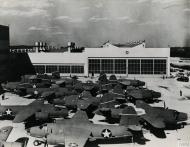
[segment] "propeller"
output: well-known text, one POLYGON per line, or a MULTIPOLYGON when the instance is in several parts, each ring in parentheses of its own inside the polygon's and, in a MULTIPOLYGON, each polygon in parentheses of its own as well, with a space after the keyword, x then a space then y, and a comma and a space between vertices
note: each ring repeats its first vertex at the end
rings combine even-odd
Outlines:
POLYGON ((178 120, 179 114, 179 112, 178 111, 174 111, 175 119, 178 120))
POLYGON ((166 105, 165 101, 163 101, 164 103, 164 109, 168 109, 168 107, 166 107, 166 105))

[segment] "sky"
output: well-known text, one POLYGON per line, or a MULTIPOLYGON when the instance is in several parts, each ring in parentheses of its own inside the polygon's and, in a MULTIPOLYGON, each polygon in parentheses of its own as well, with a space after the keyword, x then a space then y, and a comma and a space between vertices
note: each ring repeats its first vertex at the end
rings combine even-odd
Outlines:
POLYGON ((50 45, 61 46, 66 46, 69 41, 75 42, 77 46, 92 47, 96 47, 100 46, 108 40, 113 43, 124 43, 133 41, 144 40, 146 41, 146 47, 156 47, 154 48, 173 46, 190 46, 190 0, 0 0, 0 24, 10 26, 10 41, 11 45, 33 45, 35 41, 42 41, 46 42, 50 45))

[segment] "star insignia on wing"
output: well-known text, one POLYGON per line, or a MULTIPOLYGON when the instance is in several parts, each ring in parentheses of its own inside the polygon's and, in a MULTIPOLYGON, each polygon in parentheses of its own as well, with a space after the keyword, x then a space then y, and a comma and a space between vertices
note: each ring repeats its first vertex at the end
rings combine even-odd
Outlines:
POLYGON ((69 146, 70 147, 78 147, 78 144, 74 143, 70 143, 69 146))
POLYGON ((6 112, 6 115, 11 115, 12 114, 12 110, 10 109, 8 109, 4 112, 6 112))
POLYGON ((108 129, 104 129, 101 134, 104 138, 110 138, 112 136, 112 132, 108 129))

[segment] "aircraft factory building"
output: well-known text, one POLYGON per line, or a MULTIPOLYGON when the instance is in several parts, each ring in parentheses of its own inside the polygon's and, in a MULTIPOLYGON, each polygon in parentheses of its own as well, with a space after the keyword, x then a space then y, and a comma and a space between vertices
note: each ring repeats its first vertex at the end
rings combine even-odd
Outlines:
POLYGON ((114 74, 119 76, 136 77, 153 77, 170 76, 170 48, 145 48, 145 41, 139 41, 135 42, 126 44, 112 44, 109 42, 107 42, 98 48, 85 48, 79 51, 73 50, 74 43, 68 42, 68 51, 60 52, 39 52, 39 51, 28 53, 29 56, 32 63, 35 67, 37 73, 51 73, 57 71, 59 71, 62 76, 67 76, 71 75, 84 76, 99 75, 101 71, 109 75, 114 74))

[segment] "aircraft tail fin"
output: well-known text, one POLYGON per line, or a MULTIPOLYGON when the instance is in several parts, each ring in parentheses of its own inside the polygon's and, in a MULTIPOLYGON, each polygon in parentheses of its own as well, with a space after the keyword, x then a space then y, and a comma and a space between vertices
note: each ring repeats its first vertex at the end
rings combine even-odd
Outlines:
POLYGON ((125 108, 120 115, 121 115, 120 124, 120 125, 124 125, 127 126, 132 124, 135 123, 135 119, 137 116, 137 114, 135 110, 132 106, 129 106, 125 108))
POLYGON ((107 78, 107 75, 103 72, 101 73, 100 74, 98 80, 101 84, 107 84, 109 82, 107 78))
POLYGON ((89 121, 88 118, 87 113, 85 111, 79 110, 78 110, 74 116, 73 115, 72 120, 77 121, 75 122, 80 121, 89 121))
POLYGON ((23 137, 18 139, 14 142, 21 143, 22 145, 22 147, 26 147, 28 143, 29 139, 28 137, 23 137))
POLYGON ((132 106, 127 106, 129 107, 126 107, 123 111, 121 115, 120 124, 120 125, 125 126, 126 126, 130 129, 136 131, 141 131, 141 127, 139 123, 139 118, 135 110, 132 106))
POLYGON ((0 141, 6 141, 10 134, 13 128, 12 126, 5 126, 4 128, 3 126, 0 130, 0 141))

